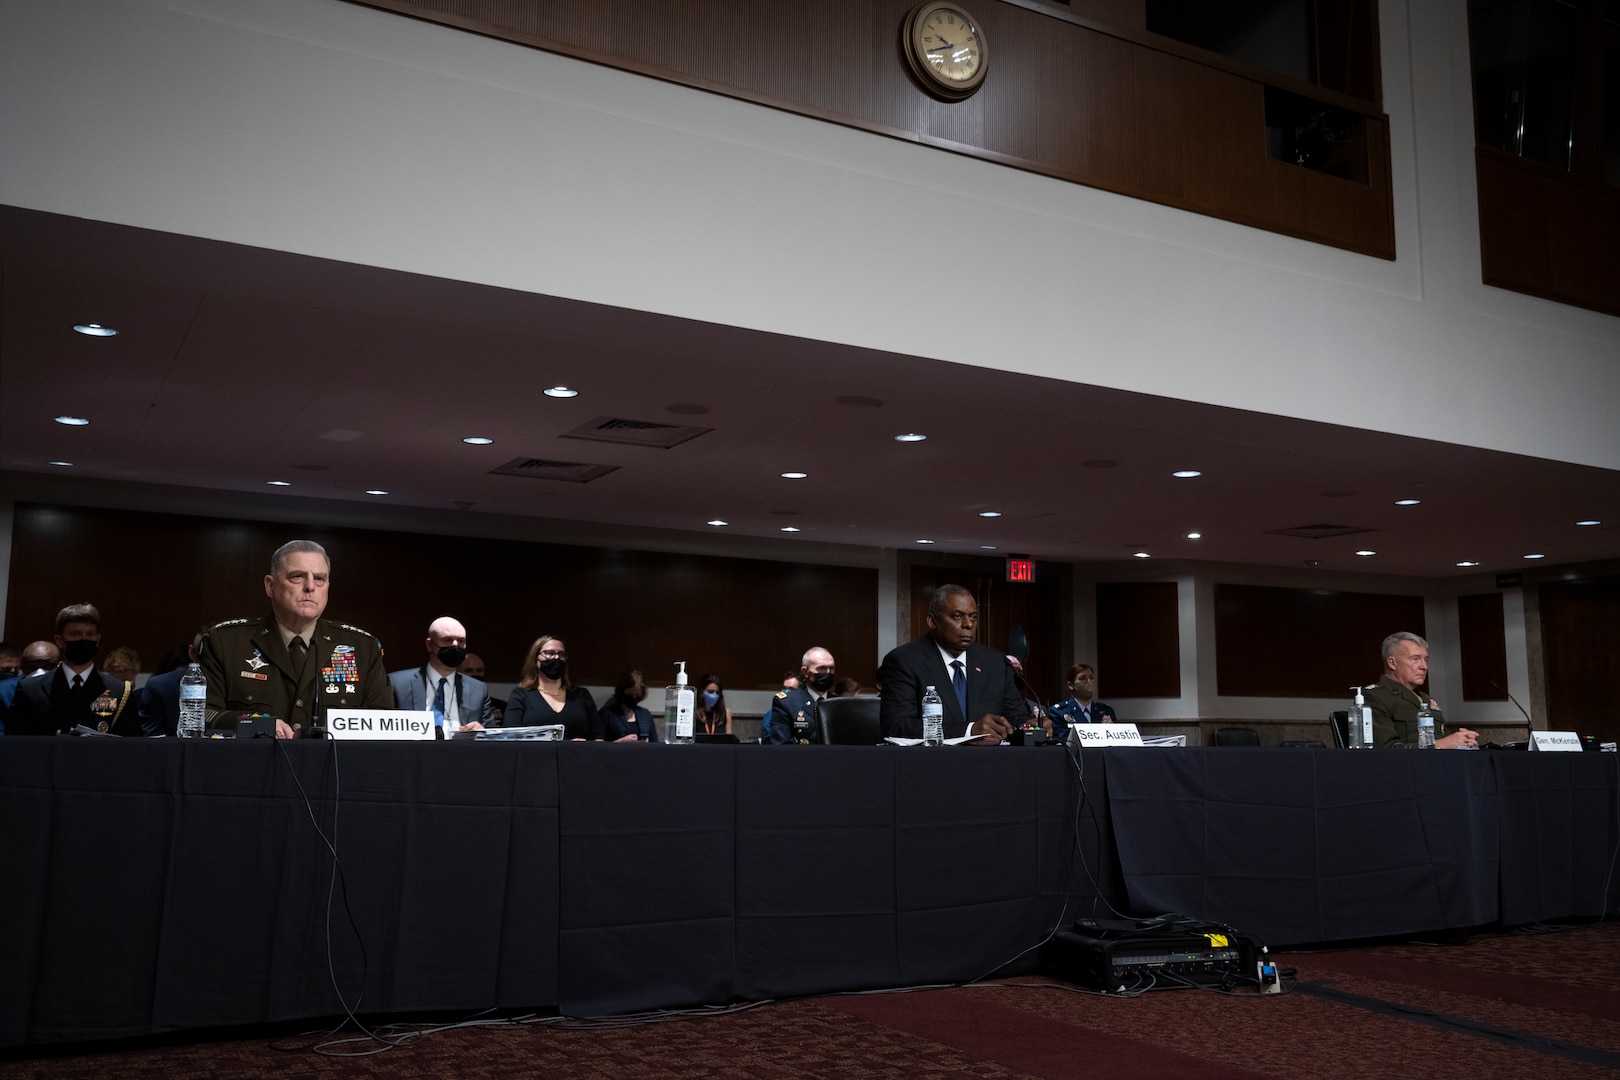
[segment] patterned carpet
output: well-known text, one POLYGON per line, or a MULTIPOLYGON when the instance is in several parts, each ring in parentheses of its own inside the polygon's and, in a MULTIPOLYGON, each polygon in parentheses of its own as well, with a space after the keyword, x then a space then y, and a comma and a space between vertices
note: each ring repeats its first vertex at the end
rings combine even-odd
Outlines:
POLYGON ((213 1040, 16 1052, 0 1058, 0 1076, 110 1080, 129 1078, 271 1077, 504 1078, 515 1076, 765 1078, 991 1077, 1238 1078, 1318 1077, 1351 1080, 1467 1076, 1469 1080, 1613 1077, 1620 1068, 1620 925, 1609 924, 1531 935, 1483 934, 1455 946, 1408 944, 1285 956, 1281 964, 1298 972, 1292 992, 1281 996, 1223 995, 1197 990, 1156 991, 1128 1000, 1081 994, 1047 980, 892 994, 827 997, 632 1026, 510 1022, 427 1030, 390 1047, 362 1041, 315 1046, 322 1036, 280 1032, 213 1040))

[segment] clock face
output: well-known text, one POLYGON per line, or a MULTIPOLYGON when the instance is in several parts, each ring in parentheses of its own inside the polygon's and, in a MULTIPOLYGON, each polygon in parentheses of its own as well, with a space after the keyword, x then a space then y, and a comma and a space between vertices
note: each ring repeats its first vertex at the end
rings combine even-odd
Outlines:
POLYGON ((984 80, 988 65, 987 42, 976 20, 954 3, 935 1, 919 5, 908 17, 904 33, 907 57, 913 70, 926 87, 942 96, 952 99, 964 98, 974 92, 984 80))

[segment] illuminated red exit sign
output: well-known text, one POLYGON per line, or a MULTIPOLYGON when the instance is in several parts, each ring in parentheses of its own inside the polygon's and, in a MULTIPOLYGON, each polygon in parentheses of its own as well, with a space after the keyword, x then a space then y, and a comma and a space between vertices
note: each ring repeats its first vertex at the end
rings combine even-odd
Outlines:
POLYGON ((1030 583, 1035 582, 1035 564, 1033 559, 1011 557, 1007 558, 1007 581, 1030 583))

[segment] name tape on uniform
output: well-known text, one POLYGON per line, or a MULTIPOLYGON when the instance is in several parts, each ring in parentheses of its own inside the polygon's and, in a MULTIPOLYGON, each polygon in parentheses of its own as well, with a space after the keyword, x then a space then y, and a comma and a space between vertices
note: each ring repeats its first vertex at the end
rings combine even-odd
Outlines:
POLYGON ((370 709, 342 709, 332 708, 327 710, 327 728, 332 738, 355 740, 414 740, 431 739, 435 736, 432 710, 415 711, 370 709))

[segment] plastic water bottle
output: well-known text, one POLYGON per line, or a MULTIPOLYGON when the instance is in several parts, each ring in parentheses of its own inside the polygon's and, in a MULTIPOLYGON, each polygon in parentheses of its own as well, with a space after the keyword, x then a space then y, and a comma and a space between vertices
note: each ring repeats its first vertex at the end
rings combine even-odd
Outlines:
POLYGON ((1428 702, 1422 702, 1416 717, 1418 728, 1418 748, 1423 749, 1433 749, 1436 744, 1434 717, 1428 702))
POLYGON ((677 662, 679 668, 675 683, 666 687, 664 713, 664 737, 667 744, 692 744, 694 740, 694 716, 695 694, 688 680, 684 662, 677 662))
POLYGON ((941 700, 933 685, 928 685, 922 700, 923 746, 939 746, 943 744, 943 709, 941 700))
POLYGON ((205 736, 207 682, 198 663, 192 661, 180 681, 179 713, 176 734, 183 738, 201 738, 205 736))

